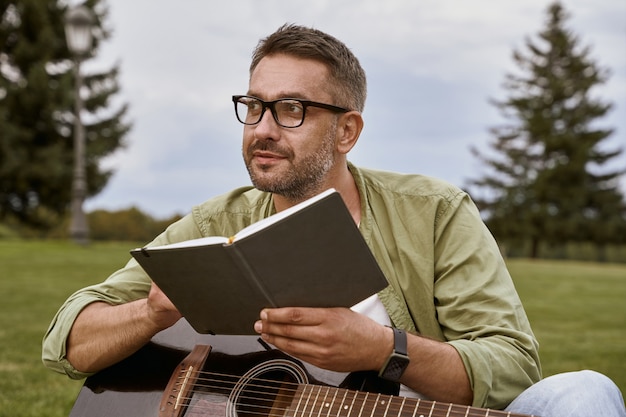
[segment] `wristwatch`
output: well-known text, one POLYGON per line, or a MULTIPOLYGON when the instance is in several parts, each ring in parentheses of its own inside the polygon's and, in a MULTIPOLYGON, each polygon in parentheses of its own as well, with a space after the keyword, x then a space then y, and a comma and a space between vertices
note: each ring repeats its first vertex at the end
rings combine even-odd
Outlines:
POLYGON ((394 349, 379 372, 379 377, 395 382, 398 382, 401 376, 407 367, 410 361, 407 351, 407 335, 403 330, 392 327, 394 335, 394 349))

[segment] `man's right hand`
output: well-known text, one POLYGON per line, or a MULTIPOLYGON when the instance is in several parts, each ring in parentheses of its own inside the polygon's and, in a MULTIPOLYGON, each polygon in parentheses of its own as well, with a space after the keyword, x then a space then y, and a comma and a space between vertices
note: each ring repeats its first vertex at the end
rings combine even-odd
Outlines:
POLYGON ((117 305, 112 305, 102 302, 95 302, 86 306, 79 314, 74 322, 68 338, 66 346, 67 350, 66 357, 73 367, 82 372, 89 373, 95 373, 120 361, 134 353, 148 342, 155 334, 173 325, 181 318, 181 314, 166 296, 156 285, 152 284, 148 297, 130 302, 117 305))
POLYGON ((156 326, 162 330, 171 326, 177 322, 182 316, 175 306, 153 281, 147 300, 148 312, 150 319, 154 322, 156 326))

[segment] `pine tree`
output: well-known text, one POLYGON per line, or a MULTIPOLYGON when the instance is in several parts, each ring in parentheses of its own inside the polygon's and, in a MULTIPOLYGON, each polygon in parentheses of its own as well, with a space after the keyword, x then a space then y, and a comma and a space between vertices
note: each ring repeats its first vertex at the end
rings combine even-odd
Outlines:
MULTIPOLYGON (((60 222, 70 204, 73 161, 74 79, 72 57, 65 42, 64 21, 67 5, 59 0, 2 0, 0 7, 0 221, 14 221, 41 229, 46 229, 60 222)), ((123 120, 128 108, 124 103, 117 108, 111 108, 111 99, 120 91, 117 79, 119 70, 117 66, 107 71, 84 75, 84 88, 81 92, 85 108, 82 118, 85 122, 87 187, 87 195, 92 196, 101 191, 113 173, 100 167, 101 160, 122 146, 124 138, 131 126, 123 120)), ((101 0, 91 0, 86 3, 96 18, 96 36, 91 57, 97 52, 99 43, 111 34, 101 25, 106 17, 106 8, 101 0)))
POLYGON ((614 132, 610 129, 600 129, 597 120, 609 112, 612 105, 592 96, 591 91, 594 87, 605 83, 609 75, 608 71, 597 66, 590 57, 590 47, 580 47, 578 38, 563 26, 568 16, 559 2, 554 2, 548 8, 547 26, 539 35, 539 42, 526 39, 527 54, 514 50, 513 59, 522 74, 507 74, 504 86, 510 93, 506 100, 492 102, 510 122, 490 130, 495 139, 490 143, 491 153, 487 155, 473 148, 472 152, 490 172, 482 178, 470 181, 470 186, 483 190, 480 197, 474 197, 487 218, 487 224, 498 239, 514 243, 530 242, 532 257, 536 257, 541 242, 555 245, 573 241, 593 241, 599 245, 622 240, 626 232, 626 220, 624 199, 619 190, 618 179, 625 171, 605 170, 605 164, 622 153, 623 149, 606 150, 598 146, 614 132))

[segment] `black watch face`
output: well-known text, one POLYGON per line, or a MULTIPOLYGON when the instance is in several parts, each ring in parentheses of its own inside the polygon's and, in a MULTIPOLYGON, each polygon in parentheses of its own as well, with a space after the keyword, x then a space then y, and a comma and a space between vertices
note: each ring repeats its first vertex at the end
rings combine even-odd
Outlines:
POLYGON ((391 358, 388 363, 383 376, 387 379, 394 381, 398 381, 401 376, 409 363, 409 359, 406 357, 397 355, 391 358))

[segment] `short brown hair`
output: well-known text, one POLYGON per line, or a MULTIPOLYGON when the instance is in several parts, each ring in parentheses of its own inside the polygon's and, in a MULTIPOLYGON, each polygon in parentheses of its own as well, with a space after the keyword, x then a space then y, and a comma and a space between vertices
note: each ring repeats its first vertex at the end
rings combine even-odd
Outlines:
POLYGON ((358 60, 345 44, 334 37, 316 29, 290 24, 285 24, 272 34, 265 38, 260 40, 253 53, 250 71, 250 76, 258 64, 264 57, 274 54, 286 54, 301 58, 316 60, 328 66, 331 77, 330 81, 334 86, 336 104, 350 109, 362 112, 364 108, 367 92, 366 75, 358 60))

